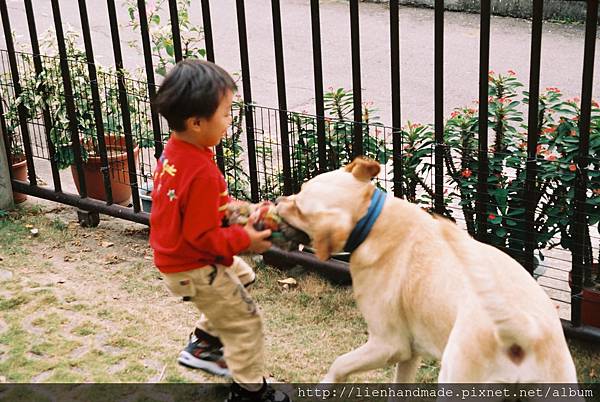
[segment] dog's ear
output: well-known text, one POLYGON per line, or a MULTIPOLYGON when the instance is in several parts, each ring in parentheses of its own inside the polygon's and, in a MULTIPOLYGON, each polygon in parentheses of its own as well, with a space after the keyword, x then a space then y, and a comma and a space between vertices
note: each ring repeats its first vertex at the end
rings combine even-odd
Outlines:
POLYGON ((352 162, 345 167, 345 170, 352 173, 358 180, 364 181, 368 181, 375 177, 379 174, 380 170, 380 164, 376 161, 372 159, 362 156, 360 156, 355 158, 352 162))
POLYGON ((313 241, 313 246, 315 250, 315 254, 320 260, 324 261, 328 260, 332 253, 342 251, 350 231, 340 222, 335 222, 330 219, 322 219, 314 232, 313 241))

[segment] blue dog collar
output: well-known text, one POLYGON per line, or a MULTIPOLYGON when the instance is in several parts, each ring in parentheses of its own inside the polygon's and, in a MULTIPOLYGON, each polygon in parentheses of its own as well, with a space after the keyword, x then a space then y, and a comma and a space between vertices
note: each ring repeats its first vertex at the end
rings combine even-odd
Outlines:
POLYGON ((375 222, 381 213, 385 201, 386 193, 375 187, 367 213, 359 220, 350 235, 344 248, 344 251, 350 253, 354 252, 364 241, 370 232, 375 222))

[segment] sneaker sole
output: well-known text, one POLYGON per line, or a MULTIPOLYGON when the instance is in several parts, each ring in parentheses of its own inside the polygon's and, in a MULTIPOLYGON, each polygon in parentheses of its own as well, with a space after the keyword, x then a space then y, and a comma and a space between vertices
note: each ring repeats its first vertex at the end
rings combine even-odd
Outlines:
POLYGON ((231 374, 228 368, 223 368, 214 362, 209 361, 196 358, 187 351, 182 351, 178 358, 178 363, 184 366, 191 368, 197 368, 218 376, 227 377, 231 378, 231 374))

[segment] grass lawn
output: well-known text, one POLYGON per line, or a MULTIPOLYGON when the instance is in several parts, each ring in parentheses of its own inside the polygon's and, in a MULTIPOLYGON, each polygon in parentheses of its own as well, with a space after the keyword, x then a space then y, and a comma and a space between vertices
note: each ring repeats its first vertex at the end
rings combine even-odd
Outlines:
MULTIPOLYGON (((179 366, 176 358, 197 318, 194 307, 169 295, 152 263, 147 227, 103 216, 99 227, 86 229, 78 226, 74 209, 53 204, 22 208, 10 213, 2 212, 0 219, 0 382, 133 383, 143 382, 168 383, 225 382, 219 378, 179 366), (38 235, 31 235, 31 229, 37 229, 38 235)), ((366 326, 355 306, 350 288, 334 286, 318 277, 298 270, 287 274, 257 262, 256 269, 259 279, 251 291, 265 316, 267 370, 272 379, 284 382, 318 382, 336 357, 364 343, 367 339, 366 326), (290 275, 297 279, 298 287, 285 290, 277 281, 290 275)), ((581 382, 600 382, 600 346, 569 340, 581 382)), ((392 369, 384 369, 358 375, 352 380, 359 382, 387 382, 393 379, 392 369)), ((418 382, 435 382, 439 370, 436 362, 423 362, 418 374, 418 382)))

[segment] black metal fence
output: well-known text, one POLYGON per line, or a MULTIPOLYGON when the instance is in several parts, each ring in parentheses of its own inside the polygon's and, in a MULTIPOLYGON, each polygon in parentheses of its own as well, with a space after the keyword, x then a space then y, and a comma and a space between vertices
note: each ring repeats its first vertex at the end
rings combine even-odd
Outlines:
MULTIPOLYGON (((301 183, 319 173, 340 167, 359 154, 380 160, 382 171, 376 182, 379 187, 453 219, 476 238, 505 250, 537 278, 557 303, 570 306, 572 326, 599 339, 598 332, 585 324, 591 309, 600 310, 600 306, 586 297, 600 283, 598 222, 600 217, 600 108, 592 100, 594 58, 598 9, 598 1, 588 0, 583 66, 582 87, 580 102, 562 99, 558 91, 539 89, 543 0, 533 1, 529 86, 524 94, 516 90, 520 85, 512 74, 489 74, 490 3, 481 1, 478 109, 458 109, 450 116, 444 116, 444 1, 435 0, 434 42, 435 46, 435 88, 434 121, 432 125, 402 124, 398 0, 389 1, 389 30, 392 107, 392 128, 378 123, 371 108, 362 102, 359 0, 349 0, 352 59, 352 90, 324 90, 319 1, 310 0, 315 109, 316 115, 288 111, 280 2, 271 0, 278 100, 277 109, 253 104, 245 7, 244 0, 236 0, 237 23, 241 66, 242 96, 234 105, 234 122, 227 136, 216 149, 217 161, 235 196, 256 201, 298 191, 301 183)), ((145 1, 138 0, 135 10, 144 55, 145 77, 135 79, 124 70, 115 0, 107 0, 115 67, 104 69, 95 63, 86 0, 78 0, 84 46, 81 50, 63 29, 59 0, 51 0, 58 56, 41 55, 32 0, 24 0, 32 52, 16 52, 6 0, 0 0, 0 10, 7 48, 0 52, 2 127, 11 160, 27 160, 28 180, 12 179, 15 191, 147 224, 144 198, 152 188, 151 173, 168 135, 167 127, 151 107, 158 83, 154 75, 157 67, 145 1), (102 196, 92 193, 83 163, 97 158, 102 196), (79 194, 64 192, 61 170, 70 165, 79 194), (53 189, 39 185, 37 170, 44 166, 52 172, 53 189), (124 186, 130 190, 126 200, 116 199, 117 188, 124 186)), ((181 42, 180 11, 186 4, 168 0, 171 39, 169 51, 174 63, 191 53, 181 42)), ((201 8, 206 59, 215 61, 209 0, 203 0, 193 5, 201 8)))

